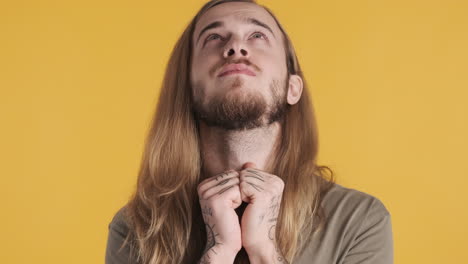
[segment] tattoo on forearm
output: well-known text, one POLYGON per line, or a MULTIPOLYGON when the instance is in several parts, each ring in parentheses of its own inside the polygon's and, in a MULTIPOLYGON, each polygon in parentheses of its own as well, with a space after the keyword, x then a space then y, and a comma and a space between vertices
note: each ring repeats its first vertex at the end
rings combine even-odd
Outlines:
POLYGON ((275 241, 275 233, 276 225, 272 225, 272 227, 271 225, 268 232, 268 236, 270 240, 275 241))
POLYGON ((270 219, 267 221, 272 224, 269 229, 268 234, 268 238, 274 243, 275 247, 276 254, 275 258, 275 262, 278 261, 278 263, 288 263, 285 258, 284 258, 278 245, 276 242, 276 227, 277 219, 280 207, 281 197, 283 196, 279 195, 272 197, 271 204, 269 208, 269 215, 270 219))
POLYGON ((263 220, 266 214, 264 213, 262 213, 259 217, 260 220, 260 224, 263 223, 263 220))
POLYGON ((275 243, 275 250, 277 255, 276 256, 276 260, 280 263, 288 263, 283 256, 276 242, 275 243))
POLYGON ((278 217, 277 216, 279 212, 280 204, 281 195, 277 195, 277 196, 272 197, 271 202, 271 204, 269 208, 270 210, 270 216, 274 217, 278 217))
POLYGON ((275 248, 276 256, 274 257, 275 261, 277 261, 280 263, 288 263, 283 256, 280 249, 277 244, 276 241, 275 232, 276 234, 276 225, 272 225, 269 230, 268 235, 269 239, 272 240, 275 246, 275 248))
POLYGON ((205 224, 206 231, 207 237, 206 249, 205 252, 209 250, 216 245, 216 236, 218 236, 218 234, 215 234, 214 229, 215 225, 211 226, 209 224, 205 224))
POLYGON ((220 234, 216 234, 214 230, 215 225, 211 226, 210 225, 205 223, 206 232, 207 238, 206 246, 201 259, 199 263, 201 264, 210 263, 211 263, 211 259, 210 254, 218 254, 214 248, 217 245, 221 244, 216 239, 216 237, 220 234))
MULTIPOLYGON (((210 252, 206 252, 206 250, 203 254, 203 255, 199 263, 200 264, 210 264, 211 262, 210 252)), ((214 249, 213 247, 211 250, 211 251, 215 253, 217 256, 217 253, 214 249)))

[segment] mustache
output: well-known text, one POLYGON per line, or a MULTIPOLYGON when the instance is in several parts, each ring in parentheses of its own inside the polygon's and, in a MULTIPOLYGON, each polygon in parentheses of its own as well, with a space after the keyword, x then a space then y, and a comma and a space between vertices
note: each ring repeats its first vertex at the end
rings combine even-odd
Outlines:
POLYGON ((256 72, 261 72, 261 69, 255 64, 246 59, 240 58, 242 59, 230 60, 222 61, 214 65, 209 71, 210 75, 214 75, 218 69, 219 70, 222 69, 225 65, 232 64, 238 64, 242 63, 253 68, 256 72))

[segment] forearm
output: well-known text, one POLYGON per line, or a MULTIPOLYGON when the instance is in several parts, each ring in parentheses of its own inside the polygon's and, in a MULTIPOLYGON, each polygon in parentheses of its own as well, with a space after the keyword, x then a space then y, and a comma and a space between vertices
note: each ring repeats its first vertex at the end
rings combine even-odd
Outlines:
POLYGON ((198 263, 199 264, 217 264, 234 263, 234 260, 236 256, 236 252, 231 252, 222 248, 217 247, 213 247, 211 248, 205 251, 205 252, 202 257, 198 263))
POLYGON ((261 251, 260 250, 254 251, 247 251, 249 258, 250 263, 253 264, 284 264, 288 263, 277 246, 271 246, 267 247, 263 247, 261 251))

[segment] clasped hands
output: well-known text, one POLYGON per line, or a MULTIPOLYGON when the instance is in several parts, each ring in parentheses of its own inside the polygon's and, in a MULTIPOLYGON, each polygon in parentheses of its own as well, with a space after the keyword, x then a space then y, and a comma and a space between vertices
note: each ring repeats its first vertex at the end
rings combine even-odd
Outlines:
POLYGON ((230 170, 206 179, 200 183, 197 190, 207 235, 207 243, 202 260, 208 260, 212 261, 221 256, 225 259, 233 258, 243 246, 249 257, 250 263, 285 263, 284 258, 277 246, 275 233, 277 220, 280 208, 284 184, 283 180, 277 176, 268 173, 255 168, 255 164, 251 162, 246 162, 240 171, 230 170), (242 201, 248 203, 242 216, 241 224, 235 210, 241 205, 242 201))

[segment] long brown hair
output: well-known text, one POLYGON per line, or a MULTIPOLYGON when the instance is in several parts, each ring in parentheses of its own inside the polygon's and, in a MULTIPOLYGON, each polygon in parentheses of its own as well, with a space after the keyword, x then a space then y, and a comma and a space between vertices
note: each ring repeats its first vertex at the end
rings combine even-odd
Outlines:
MULTIPOLYGON (((207 10, 217 5, 230 2, 245 2, 257 4, 252 0, 213 0, 205 4, 194 17, 177 42, 170 57, 166 70, 157 106, 146 141, 138 177, 136 190, 125 207, 126 219, 130 230, 124 244, 129 243, 131 254, 137 262, 154 264, 195 263, 201 258, 206 241, 206 235, 197 194, 196 188, 201 179, 202 158, 200 154, 200 143, 198 125, 192 110, 191 86, 189 77, 192 54, 192 38, 196 23, 207 10)), ((307 86, 292 44, 288 36, 272 12, 268 8, 261 6, 270 13, 283 33, 288 73, 298 75, 303 79, 304 87, 301 98, 297 104, 290 106, 283 119, 282 136, 278 145, 276 161, 272 173, 282 178, 285 184, 281 206, 278 218, 276 234, 278 246, 287 261, 291 262, 302 252, 311 236, 326 223, 324 211, 321 205, 322 198, 334 183, 333 172, 329 167, 316 165, 318 149, 318 134, 314 112, 307 86), (331 179, 325 179, 327 170, 331 179)), ((242 250, 235 259, 235 263, 249 263, 248 256, 242 250)))

